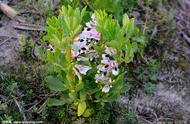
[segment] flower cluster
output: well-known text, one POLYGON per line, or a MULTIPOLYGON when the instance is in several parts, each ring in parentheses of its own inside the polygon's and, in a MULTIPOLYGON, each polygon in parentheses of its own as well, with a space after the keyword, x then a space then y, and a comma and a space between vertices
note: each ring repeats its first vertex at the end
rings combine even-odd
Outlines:
POLYGON ((106 53, 102 54, 102 57, 101 64, 97 66, 97 70, 98 69, 96 76, 95 74, 95 78, 97 83, 99 82, 103 82, 104 84, 103 89, 102 87, 102 92, 106 92, 105 93, 109 92, 109 91, 112 86, 112 75, 114 76, 118 75, 119 71, 118 66, 118 62, 115 60, 114 60, 112 56, 116 55, 117 53, 116 49, 115 49, 105 46, 105 52, 106 53))
MULTIPOLYGON (((100 57, 96 52, 93 47, 94 45, 98 45, 99 41, 100 43, 100 38, 101 34, 96 31, 96 20, 93 14, 91 21, 86 23, 86 26, 82 32, 74 41, 72 49, 72 57, 76 59, 78 61, 92 61, 95 59, 100 58, 100 57)), ((117 54, 117 50, 109 47, 105 46, 105 50, 103 55, 102 53, 102 58, 101 62, 97 67, 97 73, 95 76, 96 83, 100 82, 104 84, 103 85, 102 92, 106 92, 105 93, 109 92, 109 91, 112 86, 112 75, 114 76, 118 75, 119 72, 118 67, 118 62, 111 57, 117 54)), ((82 79, 80 75, 81 74, 86 75, 87 71, 91 69, 91 67, 86 65, 84 65, 76 64, 74 70, 80 81, 82 79)))
MULTIPOLYGON (((117 76, 119 72, 117 59, 115 61, 113 56, 117 55, 117 50, 113 48, 105 46, 105 48, 104 53, 100 56, 94 48, 95 45, 99 45, 100 41, 101 35, 100 33, 96 31, 96 20, 94 15, 92 15, 91 20, 91 21, 86 23, 86 27, 84 29, 74 40, 72 45, 71 54, 72 58, 75 60, 76 64, 75 64, 73 69, 79 80, 82 80, 82 76, 80 75, 86 75, 86 73, 93 68, 88 65, 89 61, 96 61, 97 59, 101 59, 100 63, 97 67, 97 74, 95 75, 95 79, 96 83, 98 83, 102 84, 102 92, 106 92, 105 93, 109 92, 109 91, 112 86, 112 78, 113 76, 117 76)), ((49 44, 47 48, 49 51, 54 52, 54 50, 53 46, 49 44)))
POLYGON ((81 78, 80 74, 86 75, 87 71, 91 69, 91 67, 87 65, 84 65, 85 62, 88 63, 88 61, 92 61, 98 58, 99 58, 99 56, 97 52, 95 51, 93 46, 99 43, 100 41, 100 32, 99 34, 96 30, 96 20, 93 14, 91 21, 86 23, 86 27, 84 29, 78 37, 74 39, 74 44, 73 42, 71 53, 72 53, 72 57, 78 61, 78 62, 82 61, 83 63, 83 65, 80 64, 76 64, 74 70, 79 79, 81 80, 81 78))

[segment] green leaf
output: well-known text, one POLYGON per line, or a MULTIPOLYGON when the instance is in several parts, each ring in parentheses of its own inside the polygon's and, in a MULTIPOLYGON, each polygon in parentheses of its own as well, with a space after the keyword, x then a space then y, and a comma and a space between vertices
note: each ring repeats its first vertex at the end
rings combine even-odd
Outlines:
POLYGON ((90 117, 94 112, 94 110, 92 109, 86 109, 86 110, 83 114, 84 117, 90 117))
POLYGON ((114 83, 113 81, 113 87, 118 88, 116 89, 121 90, 122 86, 123 88, 124 82, 124 73, 123 73, 119 75, 115 81, 114 83))
POLYGON ((118 90, 119 91, 112 92, 109 96, 109 98, 108 96, 106 100, 109 102, 112 102, 116 100, 120 95, 120 91, 118 90))
POLYGON ((82 25, 82 20, 85 13, 86 8, 83 8, 81 12, 79 9, 80 8, 77 8, 75 9, 70 6, 67 7, 63 6, 62 7, 59 13, 58 17, 52 16, 54 17, 48 18, 46 27, 47 31, 47 35, 44 36, 44 41, 48 41, 56 48, 63 49, 67 49, 69 46, 74 37, 81 31, 82 25))
POLYGON ((48 101, 48 106, 51 106, 49 107, 54 106, 61 106, 65 104, 66 103, 62 100, 57 99, 53 98, 49 98, 48 101))
POLYGON ((79 91, 83 89, 84 85, 85 84, 81 81, 79 81, 79 82, 76 86, 76 91, 79 91))
POLYGON ((147 93, 152 93, 155 89, 155 85, 150 82, 149 82, 144 85, 144 86, 147 93))
POLYGON ((59 80, 56 78, 52 76, 47 76, 45 79, 46 82, 49 89, 50 88, 51 90, 58 91, 65 91, 66 90, 63 83, 59 80))
POLYGON ((120 45, 119 41, 115 40, 113 40, 109 42, 106 42, 106 45, 110 46, 108 47, 112 47, 118 49, 119 49, 119 45, 120 45))
POLYGON ((85 90, 81 90, 83 91, 80 91, 80 100, 85 101, 86 100, 87 92, 85 90))
POLYGON ((120 1, 118 0, 94 0, 92 3, 94 9, 98 10, 99 9, 105 10, 112 13, 118 13, 122 11, 121 4, 120 6, 120 1))
POLYGON ((86 108, 86 102, 84 101, 82 102, 81 102, 78 104, 77 115, 80 116, 85 112, 86 108))
POLYGON ((125 82, 124 85, 122 89, 122 93, 126 93, 127 92, 131 89, 131 85, 128 83, 126 84, 125 82))
POLYGON ((157 79, 156 74, 151 74, 153 75, 149 78, 153 81, 156 81, 157 79))
POLYGON ((129 21, 128 15, 126 14, 124 14, 123 17, 123 26, 128 25, 129 21))
POLYGON ((97 21, 97 25, 96 27, 97 31, 101 33, 104 39, 108 41, 115 40, 117 36, 118 31, 119 33, 119 28, 120 28, 119 24, 117 20, 113 19, 112 15, 108 15, 105 11, 99 10, 95 12, 96 19, 97 21))

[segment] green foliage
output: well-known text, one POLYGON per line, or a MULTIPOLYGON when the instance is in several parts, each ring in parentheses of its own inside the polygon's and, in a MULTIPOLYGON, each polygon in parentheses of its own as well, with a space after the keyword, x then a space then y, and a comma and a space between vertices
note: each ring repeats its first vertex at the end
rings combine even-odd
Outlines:
MULTIPOLYGON (((16 104, 15 99, 17 100, 20 105, 21 108, 26 109, 25 107, 31 107, 26 105, 29 103, 34 103, 32 102, 36 100, 39 98, 36 98, 35 92, 38 92, 40 95, 44 91, 41 86, 41 79, 38 68, 36 68, 36 66, 32 65, 35 63, 27 63, 23 62, 20 66, 16 73, 14 69, 14 73, 6 73, 0 72, 0 91, 2 96, 0 99, 0 101, 3 101, 0 104, 0 115, 2 118, 4 114, 11 116, 15 120, 23 120, 23 116, 21 111, 18 110, 18 106, 16 104)), ((35 119, 41 119, 41 116, 39 116, 35 119)), ((33 111, 29 111, 30 114, 33 114, 33 111)))
POLYGON ((69 5, 73 7, 74 8, 76 8, 80 6, 80 7, 84 7, 81 0, 60 0, 61 4, 65 6, 68 6, 69 5))
POLYGON ((58 91, 65 91, 65 87, 63 83, 58 79, 53 77, 54 76, 49 76, 45 78, 46 83, 47 81, 47 85, 51 90, 58 91))
POLYGON ((7 75, 4 73, 0 73, 0 80, 1 84, 0 82, 0 87, 3 92, 3 94, 8 95, 12 93, 15 93, 17 91, 18 87, 17 88, 17 83, 12 76, 8 75, 7 75))
POLYGON ((61 106, 65 104, 66 103, 62 100, 51 98, 49 98, 48 101, 48 106, 51 106, 49 107, 54 106, 61 106))
POLYGON ((122 5, 120 1, 118 0, 103 0, 105 1, 99 0, 60 0, 60 1, 62 4, 67 6, 70 5, 74 8, 77 8, 75 7, 80 6, 82 9, 84 6, 88 6, 91 11, 94 11, 99 9, 106 10, 108 12, 114 13, 118 13, 118 12, 122 11, 122 6, 120 5, 122 5))
POLYGON ((78 104, 77 115, 80 116, 85 112, 86 108, 86 102, 83 101, 78 104))
MULTIPOLYGON (((54 5, 52 4, 53 2, 49 0, 39 0, 35 1, 31 0, 25 0, 27 1, 22 1, 23 5, 22 6, 24 5, 29 8, 32 9, 33 9, 39 14, 41 15, 39 16, 50 17, 52 14, 53 16, 53 9, 54 5)), ((19 3, 18 6, 20 5, 19 3)))
POLYGON ((69 5, 73 7, 74 8, 78 7, 82 8, 86 6, 87 6, 87 10, 89 11, 104 10, 108 13, 111 13, 115 18, 121 22, 123 14, 124 14, 124 10, 127 9, 129 13, 137 4, 137 1, 135 0, 60 0, 62 4, 63 5, 69 6, 67 5, 69 5))
MULTIPOLYGON (((100 57, 96 62, 89 62, 85 63, 92 68, 84 74, 77 74, 76 64, 80 64, 79 60, 78 63, 71 55, 71 49, 79 49, 73 46, 74 41, 81 31, 82 27, 83 18, 86 12, 84 7, 81 12, 79 8, 74 9, 70 6, 67 7, 63 6, 57 18, 54 16, 48 19, 46 27, 48 32, 44 37, 44 41, 48 41, 53 47, 53 52, 47 51, 44 56, 44 60, 47 64, 48 68, 48 75, 45 79, 47 87, 52 90, 58 93, 58 97, 48 100, 48 106, 61 106, 69 107, 73 112, 73 121, 77 121, 77 123, 84 123, 84 117, 89 117, 96 118, 95 113, 100 110, 100 114, 105 112, 105 108, 104 108, 107 103, 115 101, 120 95, 121 91, 129 90, 129 86, 126 84, 124 88, 124 74, 126 73, 124 69, 120 69, 118 74, 116 76, 112 76, 113 80, 111 83, 112 87, 110 88, 109 92, 103 92, 103 85, 107 83, 106 81, 97 83, 94 78, 97 72, 97 66, 101 61, 100 57)), ((145 38, 141 34, 139 30, 134 23, 134 19, 129 19, 126 13, 123 16, 123 20, 122 25, 115 19, 105 11, 101 10, 97 10, 95 13, 96 23, 97 21, 96 29, 101 35, 101 39, 99 44, 94 48, 100 56, 107 46, 117 50, 117 54, 112 57, 120 64, 123 63, 128 63, 132 61, 135 53, 139 52, 145 45, 145 38)), ((109 114, 105 114, 103 119, 100 123, 107 120, 110 116, 109 114)))
POLYGON ((14 119, 11 118, 13 117, 5 114, 1 117, 0 118, 1 121, 6 121, 10 122, 14 119))
POLYGON ((143 46, 144 48, 146 44, 146 40, 144 36, 140 33, 139 29, 135 26, 134 19, 129 19, 126 13, 125 15, 124 13, 122 21, 122 25, 123 26, 119 25, 118 20, 112 19, 114 18, 110 15, 109 15, 104 11, 98 10, 100 11, 96 11, 97 27, 97 31, 101 33, 102 35, 103 42, 107 42, 105 44, 111 47, 115 48, 119 51, 118 59, 120 62, 124 61, 127 63, 131 62, 133 60, 134 54, 135 53, 139 51, 142 53, 143 46))
POLYGON ((147 83, 145 83, 144 88, 145 86, 145 91, 148 93, 152 93, 155 89, 155 88, 154 84, 153 84, 149 82, 147 83))
POLYGON ((117 20, 111 19, 114 18, 110 15, 109 15, 104 11, 98 10, 100 11, 96 11, 96 18, 98 23, 97 24, 97 28, 96 26, 97 31, 101 33, 104 37, 104 40, 108 41, 115 40, 116 40, 117 34, 118 30, 119 32, 119 28, 120 28, 117 20))
MULTIPOLYGON (((156 59, 149 59, 146 64, 135 65, 137 66, 135 67, 134 67, 129 68, 130 72, 128 75, 128 80, 129 84, 134 84, 134 82, 138 82, 139 83, 141 87, 143 87, 146 92, 148 93, 152 93, 154 91, 155 87, 155 81, 157 81, 157 77, 156 75, 160 65, 159 64, 156 59), (136 76, 131 76, 134 75, 136 76), (132 69, 133 68, 133 71, 132 69)), ((131 89, 134 90, 132 87, 133 87, 132 85, 131 89)))
POLYGON ((70 5, 67 10, 67 8, 63 6, 59 13, 59 14, 58 18, 54 17, 54 16, 48 19, 47 21, 47 25, 46 27, 48 31, 48 33, 44 38, 44 40, 48 40, 51 44, 60 49, 66 49, 68 48, 70 44, 69 44, 76 35, 81 31, 82 25, 81 26, 82 19, 85 13, 85 7, 80 13, 79 8, 73 9, 70 5))
POLYGON ((133 111, 128 111, 127 115, 127 119, 130 124, 136 124, 136 120, 137 122, 136 117, 136 113, 133 111))
POLYGON ((93 8, 95 8, 95 10, 102 9, 102 10, 106 10, 108 12, 114 13, 118 13, 122 11, 122 8, 119 2, 121 1, 115 0, 102 0, 104 1, 100 0, 95 0, 93 3, 93 8))
POLYGON ((32 57, 33 50, 34 46, 34 42, 32 40, 28 40, 25 35, 21 35, 21 57, 25 60, 26 60, 32 57))

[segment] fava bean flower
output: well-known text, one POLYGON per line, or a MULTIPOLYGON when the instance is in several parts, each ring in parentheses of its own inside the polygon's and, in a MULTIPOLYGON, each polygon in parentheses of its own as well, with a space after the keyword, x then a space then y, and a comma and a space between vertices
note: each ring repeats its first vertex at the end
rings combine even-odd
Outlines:
POLYGON ((98 46, 101 38, 101 34, 100 33, 96 31, 96 20, 94 14, 91 18, 91 21, 86 23, 86 27, 84 29, 75 39, 73 43, 71 53, 74 60, 75 58, 76 63, 74 67, 74 71, 77 76, 80 79, 78 80, 82 80, 81 74, 82 75, 86 75, 89 70, 93 68, 87 64, 89 61, 98 60, 99 64, 95 63, 97 64, 97 73, 94 78, 96 83, 100 83, 98 84, 101 85, 102 89, 101 88, 102 92, 107 93, 109 92, 111 87, 112 87, 112 82, 113 82, 111 77, 113 76, 117 76, 119 73, 118 64, 117 60, 113 60, 114 57, 112 56, 117 55, 117 50, 113 48, 106 46, 104 52, 100 57, 97 51, 96 52, 93 46, 96 45, 98 46))

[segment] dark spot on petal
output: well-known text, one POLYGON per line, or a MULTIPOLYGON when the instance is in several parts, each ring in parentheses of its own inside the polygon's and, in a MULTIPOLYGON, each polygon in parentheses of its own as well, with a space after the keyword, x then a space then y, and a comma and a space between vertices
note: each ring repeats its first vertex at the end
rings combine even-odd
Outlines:
POLYGON ((84 55, 85 53, 83 51, 79 54, 81 55, 84 55))
POLYGON ((85 39, 80 39, 80 42, 83 42, 84 40, 85 39))
POLYGON ((109 66, 110 65, 105 65, 105 68, 108 68, 109 66))
POLYGON ((105 57, 110 57, 110 55, 106 54, 105 57))
POLYGON ((41 45, 40 41, 37 41, 35 42, 37 46, 40 46, 41 45))
POLYGON ((87 28, 87 31, 90 31, 91 29, 92 28, 87 28))
POLYGON ((108 72, 104 72, 104 77, 107 73, 108 72))
POLYGON ((86 48, 84 47, 82 47, 81 50, 86 50, 86 48))

